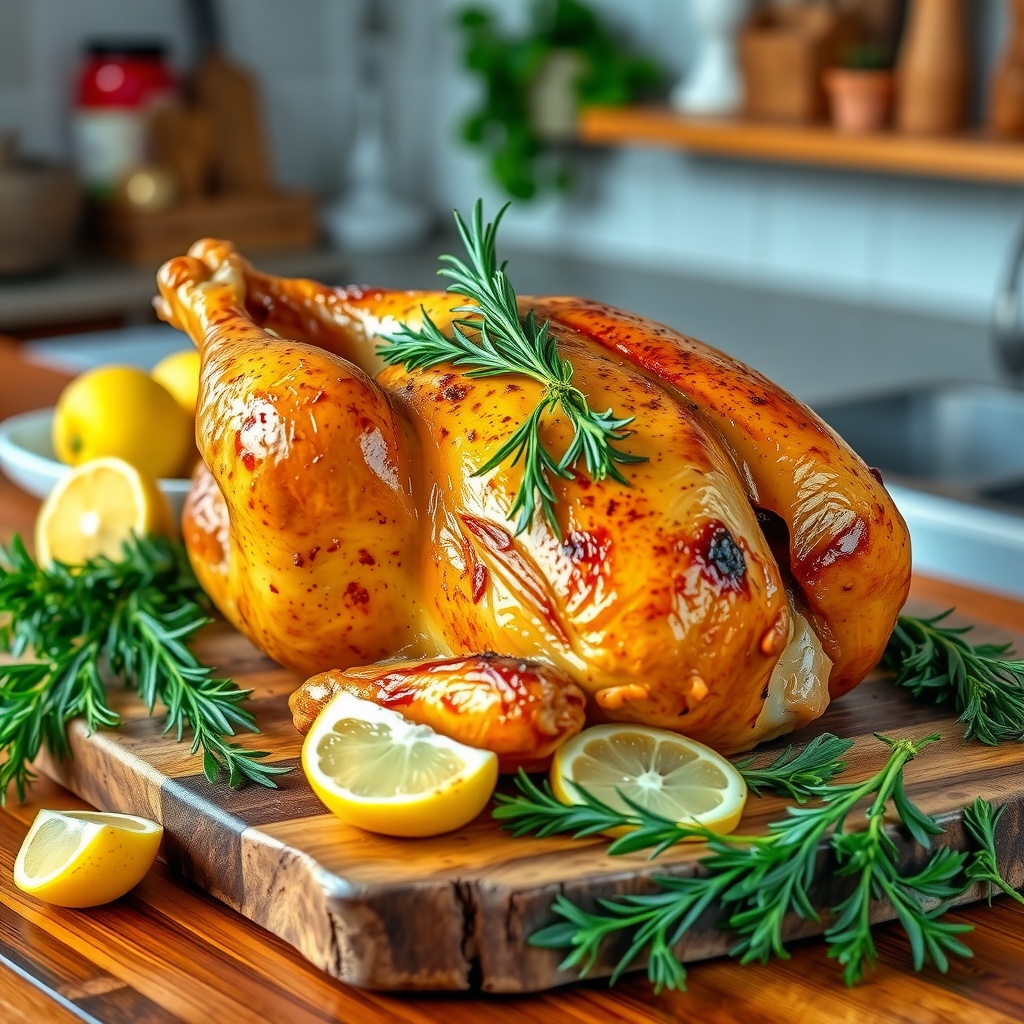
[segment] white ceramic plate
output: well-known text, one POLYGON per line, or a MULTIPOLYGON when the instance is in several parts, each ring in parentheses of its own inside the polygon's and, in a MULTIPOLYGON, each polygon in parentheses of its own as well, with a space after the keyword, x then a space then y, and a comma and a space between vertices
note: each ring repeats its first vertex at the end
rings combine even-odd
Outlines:
MULTIPOLYGON (((0 468, 15 484, 36 497, 45 498, 69 468, 55 458, 51 440, 53 408, 46 408, 14 416, 0 423, 0 468)), ((183 503, 190 486, 190 479, 160 479, 159 486, 169 500, 176 519, 180 518, 183 503)))

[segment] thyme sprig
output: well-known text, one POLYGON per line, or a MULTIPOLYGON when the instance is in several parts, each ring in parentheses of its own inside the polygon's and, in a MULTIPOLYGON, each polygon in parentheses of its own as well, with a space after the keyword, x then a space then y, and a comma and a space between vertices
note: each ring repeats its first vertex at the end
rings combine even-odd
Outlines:
POLYGON ((591 479, 598 481, 609 478, 628 486, 628 481, 617 466, 646 461, 645 457, 618 449, 615 444, 627 438, 633 417, 618 417, 610 408, 600 413, 591 408, 586 395, 572 383, 575 370, 569 360, 561 358, 548 321, 538 324, 532 312, 520 318, 515 291, 505 271, 505 263, 498 264, 495 243, 497 231, 507 204, 490 224, 484 225, 482 201, 477 200, 470 225, 456 211, 455 222, 470 262, 448 254, 439 257, 444 265, 438 274, 452 281, 447 290, 469 300, 451 311, 464 316, 453 319, 450 336, 442 331, 424 310, 420 328, 403 325, 394 335, 385 338, 376 351, 387 364, 403 364, 410 371, 447 363, 465 370, 466 377, 479 378, 510 374, 525 375, 544 386, 540 402, 491 458, 475 471, 477 476, 490 472, 508 460, 513 467, 522 461, 522 479, 507 517, 516 520, 516 535, 529 527, 539 506, 554 531, 560 533, 555 514, 554 478, 573 479, 581 461, 591 479), (542 432, 545 416, 561 411, 573 428, 572 442, 559 458, 544 445, 542 432))
POLYGON ((895 672, 895 684, 906 688, 915 696, 953 707, 960 722, 965 724, 965 740, 974 739, 988 745, 1024 740, 1024 660, 1016 659, 1010 644, 984 643, 973 645, 963 638, 973 627, 956 627, 939 625, 951 614, 952 608, 930 619, 900 615, 883 657, 882 666, 895 672))
POLYGON ((132 538, 125 546, 123 559, 96 558, 79 567, 37 565, 17 536, 8 549, 0 546, 0 649, 20 660, 0 666, 0 802, 12 782, 21 800, 32 777, 31 764, 44 744, 58 759, 68 755, 67 722, 81 716, 90 731, 119 726, 121 718, 107 703, 106 679, 114 676, 137 690, 152 715, 160 702, 167 713, 165 729, 180 741, 192 729, 191 754, 203 751, 203 772, 212 783, 223 769, 232 787, 247 779, 273 788, 273 777, 289 769, 259 762, 269 752, 251 750, 228 740, 239 729, 258 732, 253 714, 241 705, 249 693, 200 664, 186 643, 207 621, 202 594, 180 545, 163 538, 132 538))
POLYGON ((654 988, 685 988, 686 971, 673 949, 700 916, 715 907, 738 939, 730 952, 744 963, 788 956, 783 939, 783 926, 788 914, 815 921, 820 916, 809 895, 824 844, 832 851, 831 869, 854 880, 849 896, 833 909, 838 918, 825 934, 832 954, 844 965, 844 979, 852 985, 877 956, 870 930, 870 911, 874 900, 889 899, 910 940, 916 968, 930 958, 944 971, 950 953, 969 956, 971 952, 956 937, 970 926, 940 921, 941 906, 928 906, 963 891, 956 882, 967 854, 939 849, 918 873, 900 876, 897 847, 883 826, 890 804, 915 841, 926 849, 942 828, 908 799, 903 786, 903 766, 939 737, 935 734, 918 741, 877 737, 889 747, 888 761, 877 773, 859 784, 814 786, 820 805, 787 808, 786 817, 769 825, 765 836, 720 835, 699 827, 677 826, 680 832, 707 841, 708 855, 700 859, 699 873, 686 877, 654 876, 659 891, 598 900, 600 910, 586 911, 559 894, 551 910, 562 919, 530 936, 532 945, 569 951, 560 969, 578 969, 583 976, 593 968, 606 941, 614 937, 625 945, 611 976, 612 984, 644 954, 654 988), (855 807, 870 798, 865 830, 847 830, 846 821, 855 807))

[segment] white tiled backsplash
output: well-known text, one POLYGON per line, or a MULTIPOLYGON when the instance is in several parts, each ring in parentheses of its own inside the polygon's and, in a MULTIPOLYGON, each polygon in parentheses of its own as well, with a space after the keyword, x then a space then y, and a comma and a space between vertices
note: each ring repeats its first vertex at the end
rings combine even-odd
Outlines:
MULTIPOLYGON (((977 319, 986 319, 1011 241, 1024 220, 1024 191, 1016 188, 791 168, 697 158, 658 150, 618 150, 584 155, 577 189, 569 196, 515 207, 505 221, 503 238, 520 248, 543 247, 610 262, 653 267, 977 319)), ((361 6, 353 0, 222 0, 220 7, 229 52, 258 76, 278 180, 332 196, 344 182, 358 67, 354 36, 361 6)), ((481 161, 457 142, 457 125, 477 87, 462 71, 451 19, 464 0, 372 0, 384 4, 395 34, 388 85, 394 180, 399 189, 434 206, 444 217, 453 206, 465 210, 482 194, 493 211, 504 199, 487 181, 481 161)), ((93 36, 153 35, 168 41, 175 63, 186 68, 194 57, 184 4, 167 0, 0 0, 0 129, 17 128, 27 148, 52 155, 66 152, 68 99, 82 41, 93 36)), ((692 49, 685 0, 591 0, 593 5, 677 73, 685 71, 692 49)), ((971 0, 979 68, 978 81, 983 84, 1003 33, 1003 0, 971 0)), ((488 0, 509 19, 522 18, 529 0, 488 0)))

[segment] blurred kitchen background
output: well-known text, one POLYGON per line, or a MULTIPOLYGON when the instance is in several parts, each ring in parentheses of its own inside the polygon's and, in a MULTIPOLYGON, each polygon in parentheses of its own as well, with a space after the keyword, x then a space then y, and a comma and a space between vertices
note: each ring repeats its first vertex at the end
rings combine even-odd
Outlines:
POLYGON ((492 213, 511 198, 499 240, 518 291, 584 294, 625 306, 702 338, 757 367, 843 425, 869 460, 928 494, 971 500, 975 525, 987 516, 1024 551, 1024 395, 1011 389, 1024 369, 1024 328, 1018 340, 1015 258, 1024 220, 1024 1, 1013 0, 366 0, 0 0, 0 333, 23 340, 37 357, 76 367, 117 357, 152 360, 179 343, 149 312, 155 266, 203 234, 229 237, 263 267, 283 274, 402 287, 434 287, 437 253, 452 249, 451 210, 468 212, 479 195, 492 213), (981 472, 981 451, 1000 455, 981 472), (964 394, 964 383, 993 387, 964 394), (955 395, 933 386, 956 381, 955 395))

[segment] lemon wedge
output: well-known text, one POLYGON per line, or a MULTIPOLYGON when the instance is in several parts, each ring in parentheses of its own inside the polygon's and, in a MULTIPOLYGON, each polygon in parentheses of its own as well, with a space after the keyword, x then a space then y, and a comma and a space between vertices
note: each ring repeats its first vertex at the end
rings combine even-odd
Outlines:
POLYGON ((77 566, 90 558, 103 555, 116 560, 123 556, 122 546, 129 536, 172 532, 172 514, 167 499, 155 481, 121 459, 101 457, 72 469, 60 480, 43 503, 36 521, 35 542, 37 560, 42 566, 55 561, 77 566))
POLYGON ((157 854, 163 830, 160 824, 145 818, 126 814, 86 811, 59 811, 42 809, 38 813, 19 851, 14 865, 13 878, 19 889, 45 902, 65 907, 80 908, 102 905, 122 896, 137 884, 150 868, 157 854))
MULTIPOLYGON (((555 796, 566 805, 583 802, 572 784, 578 784, 607 805, 623 813, 634 813, 620 793, 651 811, 682 824, 700 824, 721 834, 735 830, 742 816, 748 791, 743 777, 731 762, 709 747, 670 731, 630 724, 608 724, 589 728, 574 736, 556 751, 550 771, 550 785, 555 796)), ((609 835, 620 835, 629 828, 610 830, 609 835)))
POLYGON ((496 754, 454 741, 423 725, 411 723, 396 712, 342 691, 324 707, 307 735, 302 748, 302 766, 312 788, 327 808, 346 822, 369 831, 404 837, 423 837, 452 831, 469 822, 484 809, 494 790, 499 770, 496 754))

